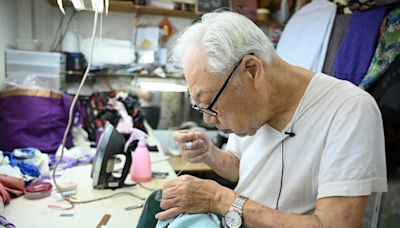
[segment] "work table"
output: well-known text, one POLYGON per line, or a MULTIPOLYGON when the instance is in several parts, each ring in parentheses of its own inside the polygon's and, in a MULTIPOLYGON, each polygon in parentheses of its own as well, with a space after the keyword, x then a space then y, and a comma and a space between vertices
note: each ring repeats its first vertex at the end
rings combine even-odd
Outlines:
MULTIPOLYGON (((68 207, 70 204, 64 201, 61 203, 59 194, 53 191, 52 195, 46 198, 34 200, 27 199, 23 196, 11 200, 10 204, 4 207, 3 215, 18 228, 64 227, 96 227, 105 214, 111 215, 110 219, 105 227, 135 227, 141 214, 142 208, 129 210, 124 209, 144 202, 144 201, 128 195, 117 196, 112 198, 85 204, 76 204, 74 209, 66 210, 61 210, 47 207, 53 205, 68 207)), ((90 174, 92 165, 83 165, 57 172, 57 174, 62 174, 58 181, 74 182, 78 185, 77 190, 76 200, 88 200, 107 196, 115 193, 124 192, 130 192, 144 198, 152 192, 139 186, 126 187, 115 190, 105 189, 93 189, 90 174)), ((142 184, 149 188, 160 188, 165 181, 173 179, 176 175, 173 169, 167 160, 152 163, 152 171, 160 171, 170 173, 166 179, 152 179, 150 182, 142 184)), ((156 153, 152 152, 151 157, 152 161, 156 161, 162 159, 165 155, 161 152, 156 153)), ((129 174, 125 183, 130 183, 129 174)))

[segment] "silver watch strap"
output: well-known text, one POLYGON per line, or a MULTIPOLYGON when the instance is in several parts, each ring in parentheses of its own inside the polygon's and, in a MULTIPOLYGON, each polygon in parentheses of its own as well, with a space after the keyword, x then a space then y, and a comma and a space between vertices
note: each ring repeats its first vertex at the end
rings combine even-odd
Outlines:
POLYGON ((237 211, 240 215, 241 216, 242 216, 243 210, 244 205, 248 199, 249 198, 244 196, 238 195, 231 207, 231 210, 233 210, 237 211))

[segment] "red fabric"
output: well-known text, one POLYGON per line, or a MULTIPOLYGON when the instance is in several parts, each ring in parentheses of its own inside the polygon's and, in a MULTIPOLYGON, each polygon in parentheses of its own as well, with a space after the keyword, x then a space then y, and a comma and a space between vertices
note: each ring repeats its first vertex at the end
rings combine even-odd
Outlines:
POLYGON ((24 184, 24 180, 20 178, 17 178, 1 174, 0 175, 0 197, 4 204, 4 205, 8 204, 11 199, 11 197, 16 197, 20 196, 24 194, 25 187, 24 184))

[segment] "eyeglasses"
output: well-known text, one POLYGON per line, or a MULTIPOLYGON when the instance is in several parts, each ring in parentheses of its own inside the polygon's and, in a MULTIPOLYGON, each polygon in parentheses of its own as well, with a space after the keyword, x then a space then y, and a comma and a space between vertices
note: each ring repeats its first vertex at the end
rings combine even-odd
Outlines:
MULTIPOLYGON (((214 110, 212 109, 219 97, 222 93, 226 87, 229 81, 236 69, 240 64, 242 62, 243 58, 234 66, 234 68, 233 69, 225 81, 222 86, 219 90, 217 94, 213 98, 208 106, 208 107, 205 108, 195 104, 192 105, 192 108, 202 113, 206 113, 207 114, 215 117, 218 113, 214 110)), ((253 55, 253 53, 252 53, 249 55, 253 55)))

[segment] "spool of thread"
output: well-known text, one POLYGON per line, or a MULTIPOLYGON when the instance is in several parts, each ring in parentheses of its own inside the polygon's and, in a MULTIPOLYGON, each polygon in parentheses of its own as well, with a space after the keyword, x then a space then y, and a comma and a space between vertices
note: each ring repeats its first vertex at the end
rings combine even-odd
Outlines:
POLYGON ((28 186, 25 190, 25 197, 29 199, 39 199, 44 198, 51 195, 52 189, 52 184, 47 182, 42 182, 38 183, 35 183, 28 186))

